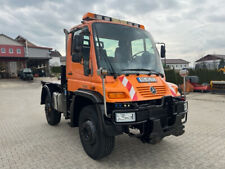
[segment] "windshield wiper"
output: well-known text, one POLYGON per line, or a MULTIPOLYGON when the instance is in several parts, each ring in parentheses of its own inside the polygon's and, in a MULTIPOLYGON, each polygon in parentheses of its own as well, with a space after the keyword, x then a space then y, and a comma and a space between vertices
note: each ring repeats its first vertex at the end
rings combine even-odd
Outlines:
MULTIPOLYGON (((94 26, 95 31, 97 40, 98 42, 98 53, 102 56, 103 55, 104 60, 107 65, 108 63, 109 68, 110 66, 111 72, 110 74, 114 75, 114 77, 115 79, 117 75, 114 70, 114 69, 109 60, 107 56, 104 52, 103 53, 101 49, 100 51, 101 45, 100 47, 100 42, 97 31, 96 27, 94 26)), ((96 46, 97 48, 97 45, 96 46)))
MULTIPOLYGON (((161 73, 154 70, 146 69, 140 68, 142 69, 122 69, 122 71, 147 71, 149 75, 150 74, 151 76, 151 74, 160 75, 162 77, 164 77, 164 74, 161 73)), ((139 74, 141 73, 139 72, 135 72, 139 74)))

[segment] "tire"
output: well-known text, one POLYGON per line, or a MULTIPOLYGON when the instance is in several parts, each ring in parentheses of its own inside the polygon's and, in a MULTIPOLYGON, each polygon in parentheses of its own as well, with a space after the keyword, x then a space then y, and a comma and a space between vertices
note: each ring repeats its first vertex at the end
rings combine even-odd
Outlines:
POLYGON ((99 123, 100 123, 98 119, 96 110, 94 106, 90 105, 83 108, 80 113, 79 120, 79 129, 80 139, 83 147, 85 151, 92 159, 97 160, 98 160, 110 154, 114 148, 115 142, 115 136, 107 136, 102 132, 100 130, 99 123))
POLYGON ((154 139, 150 140, 149 143, 153 145, 158 144, 161 142, 162 142, 163 138, 160 138, 156 140, 154 139))
POLYGON ((48 123, 48 124, 53 126, 58 124, 60 122, 61 118, 61 113, 55 110, 54 109, 52 105, 52 101, 50 95, 49 97, 49 93, 46 97, 45 102, 45 109, 46 119, 48 123))

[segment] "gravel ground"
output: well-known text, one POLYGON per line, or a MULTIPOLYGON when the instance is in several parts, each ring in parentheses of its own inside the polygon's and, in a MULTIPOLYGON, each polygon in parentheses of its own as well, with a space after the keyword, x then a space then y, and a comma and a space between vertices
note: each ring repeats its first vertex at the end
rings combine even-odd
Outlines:
POLYGON ((81 145, 77 128, 70 128, 67 121, 63 119, 59 125, 55 127, 49 126, 46 121, 44 113, 44 107, 40 105, 40 100, 41 88, 40 79, 36 79, 32 82, 22 81, 17 79, 7 80, 0 80, 0 167, 1 169, 18 168, 24 169, 41 168, 51 169, 88 168, 96 169, 107 168, 151 168, 172 169, 176 168, 199 169, 225 169, 225 95, 220 95, 208 93, 192 93, 187 96, 189 103, 189 111, 188 120, 185 134, 179 137, 170 136, 165 138, 162 142, 156 145, 145 144, 141 143, 138 139, 123 135, 117 137, 115 148, 111 155, 99 161, 94 161, 85 154, 81 145))

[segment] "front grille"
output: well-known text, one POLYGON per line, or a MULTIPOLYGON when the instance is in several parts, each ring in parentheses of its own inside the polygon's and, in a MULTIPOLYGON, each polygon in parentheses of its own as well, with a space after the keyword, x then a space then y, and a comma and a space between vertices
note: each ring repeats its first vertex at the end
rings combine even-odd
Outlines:
POLYGON ((152 86, 140 86, 142 87, 137 87, 137 92, 143 96, 144 97, 151 97, 160 96, 164 96, 166 92, 166 90, 164 86, 154 86, 156 90, 156 94, 154 94, 150 91, 150 87, 152 86))

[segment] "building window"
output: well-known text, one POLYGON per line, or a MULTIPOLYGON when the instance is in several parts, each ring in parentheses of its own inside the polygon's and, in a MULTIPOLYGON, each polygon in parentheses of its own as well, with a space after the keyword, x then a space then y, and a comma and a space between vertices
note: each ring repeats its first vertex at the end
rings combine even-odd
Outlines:
POLYGON ((17 54, 21 54, 21 49, 17 49, 17 54))
POLYGON ((1 48, 1 53, 6 53, 5 48, 1 48))
POLYGON ((11 48, 9 48, 9 53, 13 54, 11 53, 13 53, 13 49, 11 48))

